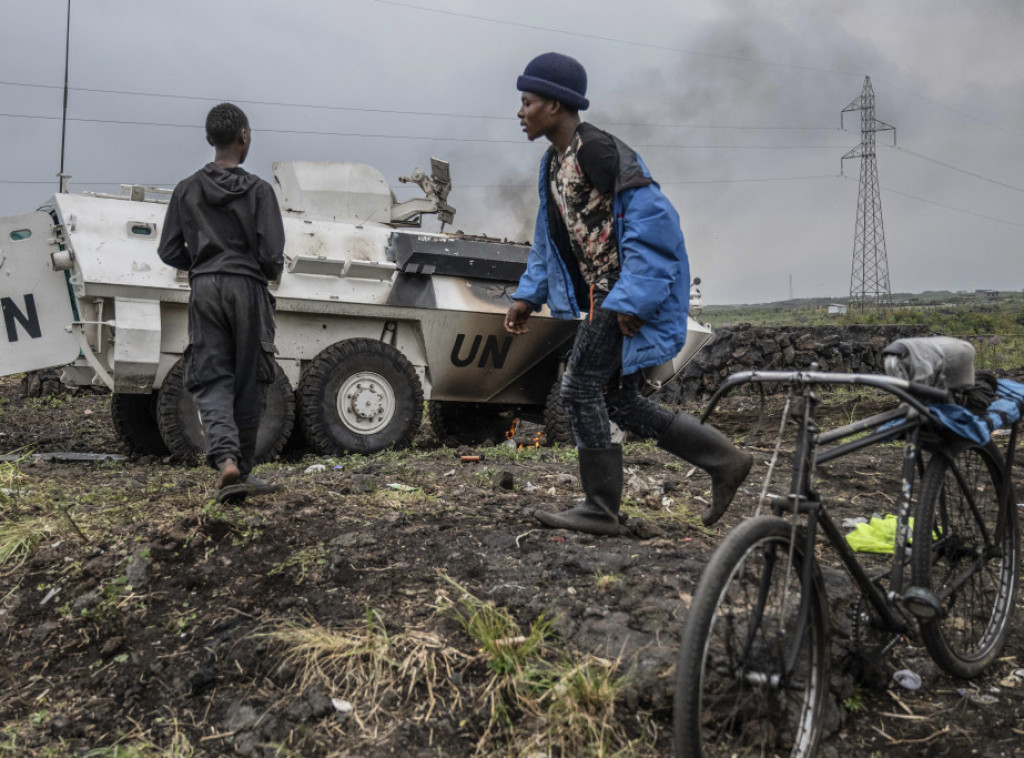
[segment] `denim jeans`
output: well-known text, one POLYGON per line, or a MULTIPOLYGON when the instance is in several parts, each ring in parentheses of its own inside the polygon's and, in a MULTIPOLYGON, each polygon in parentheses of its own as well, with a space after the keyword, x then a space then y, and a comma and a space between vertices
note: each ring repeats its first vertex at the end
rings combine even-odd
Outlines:
POLYGON ((623 335, 620 331, 617 313, 596 306, 592 319, 585 320, 581 325, 561 384, 560 395, 570 421, 577 446, 583 448, 606 448, 611 446, 609 418, 625 430, 643 437, 660 437, 675 417, 672 413, 644 397, 640 392, 642 377, 640 372, 622 376, 620 372, 623 335))

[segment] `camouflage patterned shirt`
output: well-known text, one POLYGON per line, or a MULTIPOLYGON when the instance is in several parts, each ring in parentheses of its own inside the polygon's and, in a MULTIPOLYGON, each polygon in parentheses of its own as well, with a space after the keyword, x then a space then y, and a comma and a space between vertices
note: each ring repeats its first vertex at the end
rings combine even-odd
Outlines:
POLYGON ((618 279, 620 268, 617 242, 613 220, 613 208, 614 196, 612 192, 601 193, 581 169, 577 156, 581 143, 581 136, 578 130, 567 150, 560 158, 556 156, 551 162, 549 171, 551 194, 566 225, 572 249, 586 283, 598 291, 608 292, 618 279))

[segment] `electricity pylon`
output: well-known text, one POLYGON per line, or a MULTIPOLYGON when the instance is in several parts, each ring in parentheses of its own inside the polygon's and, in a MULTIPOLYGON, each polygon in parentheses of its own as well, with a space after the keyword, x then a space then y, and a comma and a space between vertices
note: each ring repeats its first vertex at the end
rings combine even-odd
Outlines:
POLYGON ((866 77, 861 95, 842 110, 841 115, 851 111, 861 111, 861 143, 843 156, 841 160, 861 158, 861 166, 850 291, 850 305, 863 309, 868 305, 891 306, 891 295, 880 196, 875 148, 877 132, 892 130, 895 146, 895 127, 875 119, 875 98, 869 77, 866 77))

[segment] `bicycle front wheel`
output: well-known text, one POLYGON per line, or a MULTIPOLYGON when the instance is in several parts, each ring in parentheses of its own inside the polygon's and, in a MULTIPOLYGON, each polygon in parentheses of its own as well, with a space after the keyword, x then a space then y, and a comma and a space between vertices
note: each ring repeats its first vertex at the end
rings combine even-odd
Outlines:
POLYGON ((1021 546, 1017 510, 1010 492, 1001 499, 1004 477, 1001 456, 993 443, 981 446, 967 440, 959 440, 950 447, 948 457, 940 453, 932 457, 925 471, 913 531, 912 584, 932 590, 940 604, 935 618, 920 623, 923 643, 937 664, 949 674, 968 679, 981 673, 999 654, 1006 642, 1017 587, 1021 546))
POLYGON ((806 559, 789 521, 765 515, 746 521, 729 534, 712 556, 700 582, 686 621, 678 661, 674 708, 674 742, 676 758, 707 756, 813 756, 819 742, 829 667, 827 600, 818 566, 813 563, 809 587, 802 584, 801 570, 806 559))

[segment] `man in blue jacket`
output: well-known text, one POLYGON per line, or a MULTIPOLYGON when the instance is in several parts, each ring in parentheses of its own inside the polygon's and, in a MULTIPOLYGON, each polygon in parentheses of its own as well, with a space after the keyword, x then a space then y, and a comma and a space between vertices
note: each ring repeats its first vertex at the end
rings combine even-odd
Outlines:
POLYGON ((752 466, 752 456, 735 448, 725 435, 690 415, 670 412, 641 395, 642 369, 666 362, 677 354, 685 343, 690 280, 687 256, 677 214, 637 154, 619 139, 579 119, 579 111, 588 108, 586 71, 577 60, 558 53, 545 53, 532 60, 516 83, 522 95, 518 117, 529 141, 545 136, 552 144, 541 162, 539 181, 540 202, 532 249, 506 317, 505 329, 514 334, 526 333, 529 315, 546 303, 554 317, 575 318, 585 312, 560 389, 578 447, 581 483, 586 496, 583 506, 556 513, 536 513, 543 524, 595 534, 618 534, 622 479, 622 447, 611 444, 609 419, 633 433, 657 439, 662 448, 706 470, 712 477, 712 503, 701 516, 706 525, 718 521, 752 466))

